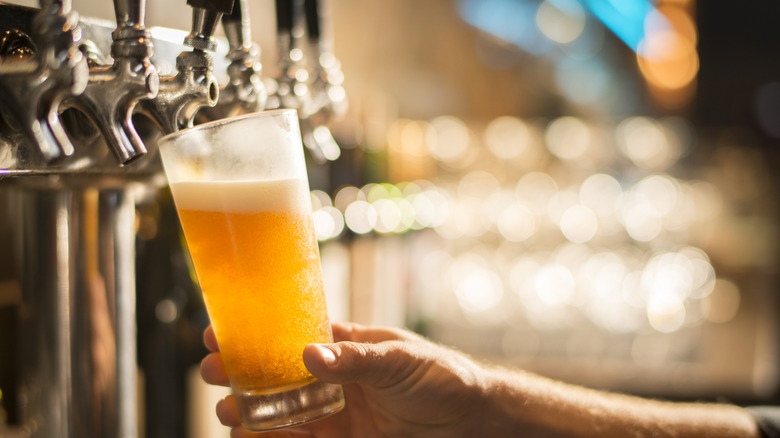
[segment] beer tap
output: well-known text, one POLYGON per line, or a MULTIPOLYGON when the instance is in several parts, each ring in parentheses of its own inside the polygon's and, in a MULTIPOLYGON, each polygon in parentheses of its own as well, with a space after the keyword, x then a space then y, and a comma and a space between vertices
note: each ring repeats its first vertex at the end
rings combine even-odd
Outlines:
POLYGON ((269 106, 273 107, 294 108, 298 110, 303 143, 318 161, 334 160, 340 156, 340 149, 327 125, 334 115, 343 114, 346 102, 341 84, 342 76, 339 65, 322 34, 322 26, 321 3, 316 0, 276 0, 277 24, 280 72, 275 91, 269 98, 269 106), (307 55, 314 60, 311 70, 307 68, 307 55), (308 44, 303 44, 305 34, 308 44))
POLYGON ((64 98, 82 93, 87 85, 88 75, 87 61, 79 50, 77 44, 81 37, 78 14, 71 10, 70 0, 41 0, 40 10, 34 17, 32 30, 35 47, 27 47, 26 56, 21 56, 18 62, 0 62, 0 106, 7 121, 12 122, 40 152, 43 159, 48 162, 73 154, 74 148, 60 122, 58 109, 64 98))
POLYGON ((181 52, 176 60, 177 75, 161 78, 159 92, 156 98, 142 102, 139 108, 140 112, 148 116, 155 121, 164 133, 170 133, 193 125, 196 113, 202 108, 215 106, 220 94, 218 85, 213 73, 213 59, 206 51, 216 51, 217 44, 213 35, 220 18, 225 14, 230 14, 233 9, 233 0, 189 0, 188 4, 193 7, 192 31, 185 37, 184 44, 193 48, 192 51, 181 52))
POLYGON ((223 16, 222 23, 230 48, 227 58, 231 62, 228 67, 229 83, 225 90, 227 94, 226 104, 230 104, 231 100, 238 101, 247 112, 263 110, 267 102, 267 94, 261 78, 260 47, 251 40, 251 28, 249 20, 248 0, 238 0, 237 6, 232 14, 223 16))
POLYGON ((333 119, 344 115, 347 106, 346 95, 342 85, 343 76, 338 59, 334 55, 329 39, 324 36, 323 27, 327 21, 323 19, 323 4, 321 0, 303 0, 308 44, 308 52, 311 57, 310 85, 308 89, 309 96, 303 103, 301 110, 301 126, 303 141, 311 150, 318 151, 318 155, 321 159, 334 160, 340 156, 340 149, 328 126, 333 119))
POLYGON ((295 46, 296 36, 302 34, 303 30, 302 23, 303 17, 301 0, 276 0, 275 4, 277 20, 277 31, 279 75, 269 95, 267 107, 272 108, 289 108, 300 109, 308 95, 308 73, 304 64, 304 52, 299 48, 295 46))
POLYGON ((219 100, 215 107, 204 110, 205 115, 211 120, 263 110, 267 102, 267 93, 261 77, 262 66, 260 62, 260 47, 251 40, 251 30, 247 0, 237 0, 232 13, 223 15, 222 20, 222 26, 230 48, 225 58, 230 62, 227 68, 228 82, 220 91, 219 100))
POLYGON ((156 69, 150 60, 153 50, 150 33, 144 26, 145 0, 114 0, 117 28, 112 34, 111 54, 114 63, 109 66, 91 66, 89 73, 89 82, 84 92, 80 95, 67 100, 65 104, 82 112, 93 122, 121 164, 127 164, 145 155, 147 151, 146 147, 137 132, 131 118, 135 107, 140 100, 154 98, 157 94, 159 86, 159 78, 156 69))
POLYGON ((342 86, 343 76, 339 62, 333 53, 330 40, 323 35, 323 27, 325 23, 323 19, 323 5, 321 0, 304 0, 304 8, 306 19, 308 42, 308 52, 313 55, 312 67, 309 105, 304 112, 305 117, 315 119, 315 125, 325 125, 335 116, 342 116, 346 111, 346 100, 344 90, 342 86))

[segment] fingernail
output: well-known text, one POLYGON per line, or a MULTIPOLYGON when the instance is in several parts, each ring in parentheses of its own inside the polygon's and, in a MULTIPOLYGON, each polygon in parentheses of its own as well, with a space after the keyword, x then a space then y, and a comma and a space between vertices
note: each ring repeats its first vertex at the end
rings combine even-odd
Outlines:
POLYGON ((334 352, 330 349, 321 345, 316 345, 316 347, 319 351, 322 357, 325 364, 330 366, 336 363, 336 357, 334 352))

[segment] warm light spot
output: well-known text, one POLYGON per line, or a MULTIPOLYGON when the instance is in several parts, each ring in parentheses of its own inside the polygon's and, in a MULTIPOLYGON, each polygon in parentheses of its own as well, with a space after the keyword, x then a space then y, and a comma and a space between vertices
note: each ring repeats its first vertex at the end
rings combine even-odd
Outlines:
POLYGON ((450 163, 462 158, 468 151, 471 144, 471 138, 469 130, 465 124, 460 120, 451 116, 441 116, 431 121, 430 125, 426 131, 426 144, 431 154, 437 159, 450 163))
POLYGON ((503 286, 500 279, 495 272, 481 268, 473 268, 459 278, 456 284, 455 292, 459 303, 463 309, 472 312, 479 312, 491 309, 498 305, 503 295, 503 286))
POLYGON ((572 0, 561 0, 549 1, 542 2, 538 9, 536 16, 536 23, 542 33, 552 40, 560 44, 565 44, 570 43, 578 38, 582 33, 585 27, 585 12, 582 6, 579 2, 572 0))
POLYGON ((300 61, 302 60, 304 56, 304 51, 299 48, 295 48, 290 51, 289 56, 292 61, 300 61))
POLYGON ((647 315, 649 323, 655 330, 665 333, 671 333, 677 331, 683 326, 686 316, 686 310, 684 304, 681 299, 670 295, 662 295, 651 298, 647 305, 647 315))
POLYGON ((545 213, 550 200, 558 191, 558 186, 555 180, 549 175, 545 173, 536 171, 537 172, 531 172, 525 175, 517 182, 515 192, 518 200, 528 206, 535 214, 540 215, 545 213))
POLYGON ((328 206, 333 205, 330 196, 325 192, 321 190, 312 190, 310 193, 312 204, 312 210, 314 211, 324 206, 328 206))
POLYGON ((329 128, 325 126, 318 126, 313 129, 312 134, 313 137, 320 149, 324 158, 330 161, 334 161, 340 157, 341 150, 335 139, 333 137, 329 128))
POLYGON ((558 264, 551 264, 541 268, 535 279, 535 286, 536 292, 541 300, 547 304, 555 306, 564 305, 568 303, 574 295, 576 286, 576 282, 569 269, 562 265, 558 264))
POLYGON ((566 116, 555 120, 548 126, 545 135, 545 140, 548 148, 552 154, 563 160, 575 160, 584 156, 588 150, 590 145, 591 139, 590 131, 587 125, 581 119, 566 116))
POLYGON ((661 218, 657 211, 645 203, 632 203, 625 208, 622 215, 622 222, 627 232, 634 240, 642 242, 651 241, 659 235, 663 227, 663 223, 661 218))
POLYGON ((663 125, 652 119, 644 117, 632 117, 621 121, 615 130, 615 140, 622 153, 639 167, 646 169, 666 169, 676 162, 681 153, 679 141, 671 141, 669 136, 663 125))
POLYGON ((531 133, 527 125, 521 120, 515 117, 505 116, 494 119, 487 127, 484 133, 484 137, 485 143, 489 150, 497 157, 501 159, 511 159, 521 157, 530 149, 531 133))
POLYGON ((576 243, 584 243, 590 241, 596 233, 598 229, 598 221, 596 215, 590 208, 580 205, 576 205, 567 209, 560 218, 560 227, 561 231, 567 240, 576 243))
POLYGON ((351 203, 346 209, 344 214, 347 227, 354 232, 360 234, 364 234, 370 232, 376 224, 377 220, 377 214, 373 206, 367 202, 362 200, 358 200, 351 203))
POLYGON ((419 157, 429 156, 428 147, 426 143, 426 138, 429 125, 424 122, 401 119, 394 122, 388 127, 387 134, 388 145, 390 149, 401 153, 419 157))
POLYGON ((655 175, 644 178, 633 187, 633 191, 640 197, 648 202, 655 211, 661 216, 665 216, 671 213, 677 204, 680 195, 677 181, 667 175, 655 175))
POLYGON ((313 220, 318 241, 323 241, 334 238, 340 235, 343 230, 345 225, 343 216, 340 211, 335 208, 330 206, 325 206, 313 212, 313 220))
POLYGON ((580 188, 580 199, 583 205, 587 206, 592 210, 600 217, 606 217, 614 215, 619 202, 623 194, 621 184, 613 177, 606 174, 594 174, 586 179, 582 184, 580 188))
POLYGON ((560 228, 562 219, 568 210, 573 207, 579 205, 579 197, 576 191, 570 190, 562 190, 555 193, 548 199, 547 206, 547 217, 560 228))
POLYGON ((402 218, 402 212, 397 203, 390 199, 382 198, 373 202, 372 205, 377 214, 377 222, 375 226, 376 231, 383 233, 390 233, 395 231, 400 227, 402 218))
MULTIPOLYGON (((666 22, 665 26, 673 28, 682 37, 696 44, 698 40, 698 34, 696 25, 690 11, 687 11, 683 5, 674 5, 667 1, 663 4, 658 5, 657 10, 666 22)), ((659 29, 661 25, 656 25, 652 22, 646 24, 651 27, 651 31, 659 29)))
POLYGON ((649 83, 657 87, 667 89, 680 89, 691 83, 695 78, 699 69, 699 60, 695 45, 692 41, 675 31, 671 30, 663 30, 661 31, 647 33, 638 51, 637 60, 641 71, 649 83))
POLYGON ((357 187, 351 186, 344 186, 339 189, 334 197, 333 204, 335 207, 342 211, 346 211, 347 207, 353 202, 357 200, 365 200, 365 197, 361 191, 357 187))
POLYGON ((500 234, 509 241, 516 242, 521 242, 526 240, 533 235, 537 227, 535 216, 531 210, 521 204, 514 203, 505 207, 500 213, 497 220, 497 227, 500 234))

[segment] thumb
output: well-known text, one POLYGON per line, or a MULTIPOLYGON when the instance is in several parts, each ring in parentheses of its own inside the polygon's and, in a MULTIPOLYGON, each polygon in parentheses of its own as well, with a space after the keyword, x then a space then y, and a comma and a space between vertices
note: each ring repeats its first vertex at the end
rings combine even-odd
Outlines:
POLYGON ((311 373, 321 381, 340 384, 355 383, 384 388, 398 384, 410 375, 422 363, 423 359, 411 351, 408 344, 401 341, 389 341, 378 343, 362 343, 346 341, 330 344, 310 344, 304 349, 303 356, 304 363, 311 373))

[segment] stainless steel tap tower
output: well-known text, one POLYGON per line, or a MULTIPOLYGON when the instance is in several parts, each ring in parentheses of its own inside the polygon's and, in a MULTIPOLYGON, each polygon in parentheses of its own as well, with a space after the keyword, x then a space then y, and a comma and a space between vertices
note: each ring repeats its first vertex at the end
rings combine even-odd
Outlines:
MULTIPOLYGON (((252 43, 245 0, 189 0, 193 10, 193 29, 179 42, 152 33, 144 24, 145 0, 115 0, 116 26, 78 16, 68 0, 41 0, 40 9, 0 3, 0 203, 0 225, 8 227, 9 242, 0 242, 7 262, 15 268, 10 278, 0 278, 0 282, 19 292, 12 301, 14 330, 0 334, 14 337, 14 352, 0 360, 13 362, 12 388, 5 387, 3 403, 12 405, 13 417, 8 425, 0 415, 0 436, 35 438, 134 438, 139 436, 136 300, 145 290, 137 290, 136 251, 137 207, 165 184, 155 146, 157 137, 203 121, 290 104, 299 109, 303 120, 327 130, 323 115, 333 113, 339 99, 321 99, 323 90, 332 85, 318 66, 309 90, 298 89, 295 102, 283 103, 277 87, 290 78, 260 78, 259 48, 252 43), (175 58, 177 74, 161 76, 156 67, 158 60, 175 58), (218 47, 213 35, 221 19, 228 42, 218 47), (267 93, 264 83, 276 89, 267 93)), ((302 0, 278 1, 281 6, 303 11, 302 0)), ((280 40, 289 45, 288 28, 281 28, 280 40)), ((284 73, 289 74, 289 54, 283 55, 284 73)), ((323 156, 318 146, 310 146, 314 157, 323 156)), ((323 48, 318 46, 311 59, 319 59, 323 48)), ((316 14, 317 5, 306 0, 308 7, 316 14)), ((316 27, 311 33, 315 41, 320 38, 316 27)))

